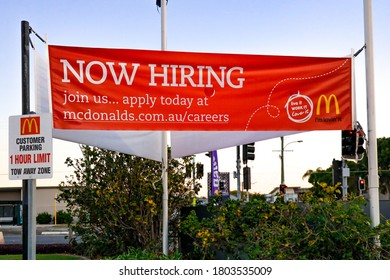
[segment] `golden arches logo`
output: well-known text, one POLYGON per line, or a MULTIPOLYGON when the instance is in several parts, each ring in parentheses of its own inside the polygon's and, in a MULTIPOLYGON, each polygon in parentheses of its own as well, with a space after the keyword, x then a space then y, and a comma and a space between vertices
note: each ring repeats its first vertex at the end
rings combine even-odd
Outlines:
POLYGON ((336 96, 333 94, 330 95, 329 98, 325 95, 323 93, 318 100, 316 114, 319 115, 321 110, 321 104, 323 99, 325 103, 325 108, 327 115, 330 111, 330 106, 331 100, 334 100, 336 114, 340 114, 339 104, 336 96))
POLYGON ((20 133, 21 135, 40 134, 40 117, 36 116, 38 117, 21 118, 20 121, 20 133))

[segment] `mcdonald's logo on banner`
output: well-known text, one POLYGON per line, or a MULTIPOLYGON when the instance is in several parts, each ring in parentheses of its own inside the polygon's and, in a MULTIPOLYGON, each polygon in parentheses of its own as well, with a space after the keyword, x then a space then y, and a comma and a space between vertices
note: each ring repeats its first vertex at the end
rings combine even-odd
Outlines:
POLYGON ((333 94, 330 95, 329 98, 325 95, 323 93, 318 100, 317 105, 316 115, 320 115, 322 100, 324 100, 325 104, 325 111, 327 114, 330 113, 330 106, 331 100, 334 100, 335 110, 335 112, 338 116, 340 113, 339 105, 337 97, 333 94))
POLYGON ((40 134, 40 117, 38 116, 33 116, 35 117, 20 118, 20 134, 23 135, 40 134))

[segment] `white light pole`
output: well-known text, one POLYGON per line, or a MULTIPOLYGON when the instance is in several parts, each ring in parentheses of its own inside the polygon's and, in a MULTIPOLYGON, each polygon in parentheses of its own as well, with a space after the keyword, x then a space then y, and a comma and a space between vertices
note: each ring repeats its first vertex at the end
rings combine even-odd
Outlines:
MULTIPOLYGON (((169 240, 168 235, 168 226, 169 222, 168 205, 168 132, 163 130, 162 135, 162 142, 161 146, 162 150, 162 181, 163 189, 162 206, 163 232, 162 236, 163 254, 168 256, 168 244, 169 240)), ((166 18, 166 1, 164 0, 161 3, 161 50, 164 51, 167 49, 167 41, 166 18)))
POLYGON ((379 183, 378 166, 377 147, 376 124, 375 95, 374 70, 373 38, 372 7, 372 0, 364 0, 364 29, 366 49, 366 86, 367 104, 368 138, 368 168, 369 172, 368 181, 368 188, 370 204, 371 227, 376 227, 380 222, 379 195, 379 183))

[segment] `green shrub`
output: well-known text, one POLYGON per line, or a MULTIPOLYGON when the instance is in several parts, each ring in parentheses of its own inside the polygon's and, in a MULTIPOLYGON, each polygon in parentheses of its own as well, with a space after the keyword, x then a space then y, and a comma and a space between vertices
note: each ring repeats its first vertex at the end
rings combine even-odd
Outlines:
POLYGON ((73 219, 73 218, 70 213, 63 210, 58 210, 56 214, 56 223, 59 224, 68 224, 68 225, 72 223, 73 219))
MULTIPOLYGON (((69 244, 36 244, 36 253, 39 254, 74 254, 75 252, 73 247, 69 244)), ((23 254, 23 245, 21 244, 0 244, 0 254, 1 256, 8 255, 14 255, 23 254)))
POLYGON ((181 258, 180 254, 176 252, 176 253, 170 256, 165 256, 164 254, 152 252, 151 251, 134 248, 130 248, 127 252, 114 258, 116 260, 180 260, 181 258))
POLYGON ((52 215, 47 212, 42 212, 37 215, 36 220, 37 224, 50 224, 52 221, 52 215))
POLYGON ((336 187, 323 185, 319 193, 305 193, 302 203, 286 202, 279 197, 274 204, 268 203, 265 199, 257 198, 247 202, 228 200, 222 204, 210 203, 208 209, 212 217, 199 219, 194 211, 181 222, 181 232, 193 239, 193 249, 191 255, 183 257, 206 259, 220 258, 231 259, 303 259, 307 260, 320 259, 335 260, 388 259, 390 246, 390 223, 387 222, 374 229, 370 227, 370 220, 363 210, 365 201, 362 196, 349 197, 348 202, 337 199, 338 191, 336 187), (375 236, 380 236, 381 247, 378 247, 375 243, 375 236))

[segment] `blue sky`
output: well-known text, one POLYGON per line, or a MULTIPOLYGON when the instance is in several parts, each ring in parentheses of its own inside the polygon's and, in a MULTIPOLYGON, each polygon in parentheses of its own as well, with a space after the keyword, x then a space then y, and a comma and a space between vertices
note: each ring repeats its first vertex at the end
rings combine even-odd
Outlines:
MULTIPOLYGON (((257 0, 196 0, 169 0, 167 8, 167 50, 179 51, 224 53, 337 57, 351 54, 351 49, 358 50, 364 45, 363 0, 288 0, 273 1, 257 0)), ((145 49, 159 50, 161 45, 160 26, 160 14, 155 5, 155 0, 115 0, 53 1, 45 0, 27 1, 23 0, 13 1, 0 0, 0 62, 1 105, 0 115, 0 187, 20 185, 21 181, 8 181, 8 116, 21 114, 21 71, 20 26, 22 20, 27 20, 36 32, 47 37, 50 44, 114 48, 145 49)), ((340 131, 316 131, 286 137, 285 143, 300 140, 304 142, 288 145, 293 151, 285 154, 286 183, 291 186, 308 186, 307 182, 301 179, 307 169, 326 168, 330 166, 333 158, 340 159, 340 131)), ((387 123, 390 88, 389 83, 390 20, 388 16, 390 0, 373 0, 374 56, 377 127, 376 132, 378 137, 390 137, 390 127, 387 123)), ((280 166, 279 153, 272 150, 280 150, 280 138, 256 143, 256 160, 250 163, 252 170, 253 191, 265 193, 278 186, 280 179, 280 166)), ((69 172, 64 164, 66 156, 79 157, 81 152, 76 144, 55 140, 54 145, 54 180, 38 180, 41 185, 57 185, 69 172)), ((365 56, 363 51, 356 59, 355 70, 358 120, 366 130, 365 56)), ((219 150, 220 171, 233 172, 235 168, 235 148, 219 150)), ((35 36, 31 35, 35 48, 44 52, 44 46, 35 36)), ((202 154, 197 156, 197 161, 205 162, 205 172, 209 171, 208 159, 202 154)), ((231 188, 235 189, 236 181, 232 179, 231 188)), ((33 67, 30 74, 33 81, 33 67)), ((31 93, 35 90, 32 84, 31 93)))

